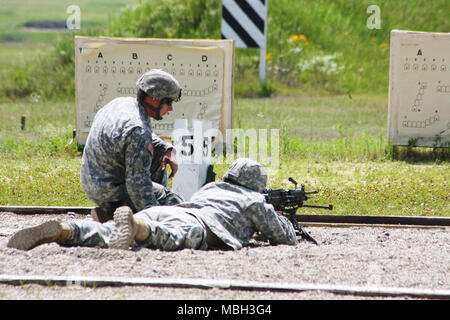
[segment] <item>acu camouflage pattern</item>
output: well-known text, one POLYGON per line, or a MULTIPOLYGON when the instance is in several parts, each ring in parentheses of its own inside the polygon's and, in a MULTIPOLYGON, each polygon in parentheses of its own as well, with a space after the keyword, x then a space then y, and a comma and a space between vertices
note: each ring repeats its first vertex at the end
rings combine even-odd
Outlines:
POLYGON ((234 161, 228 169, 223 177, 224 180, 227 179, 234 181, 240 185, 261 193, 263 192, 266 186, 268 177, 265 169, 262 165, 257 162, 250 159, 243 158, 239 158, 234 161))
MULTIPOLYGON (((249 188, 224 182, 212 182, 203 187, 193 195, 190 201, 173 206, 156 206, 143 210, 134 216, 144 220, 149 225, 151 232, 150 236, 144 241, 135 245, 139 247, 145 247, 163 250, 177 250, 185 248, 200 249, 220 249, 225 248, 237 250, 249 244, 251 237, 258 231, 273 244, 293 244, 297 242, 294 228, 287 218, 275 212, 273 206, 265 202, 264 195, 249 188)), ((113 222, 102 224, 91 221, 82 221, 83 226, 78 226, 78 236, 68 241, 65 245, 83 245, 82 242, 95 246, 107 245, 114 226, 113 222)), ((244 169, 253 167, 253 163, 247 162, 251 166, 240 166, 244 169)), ((265 172, 259 170, 262 178, 265 172)), ((238 175, 242 177, 247 175, 238 175)))
POLYGON ((174 206, 160 206, 152 208, 159 208, 159 210, 153 210, 147 209, 135 214, 135 218, 139 218, 147 223, 150 229, 150 236, 142 242, 134 243, 135 248, 143 248, 158 249, 166 251, 170 251, 186 249, 192 249, 205 250, 209 248, 208 245, 207 232, 204 224, 194 216, 188 213, 182 208, 174 206))
POLYGON ((58 243, 61 245, 67 247, 79 246, 86 247, 91 247, 108 248, 108 245, 111 234, 114 229, 114 222, 115 221, 111 220, 103 224, 92 220, 85 219, 68 223, 72 231, 72 235, 70 239, 58 243))
MULTIPOLYGON (((169 251, 184 249, 186 248, 204 250, 208 249, 206 240, 207 234, 205 227, 198 219, 191 215, 185 213, 183 209, 170 206, 171 211, 164 210, 149 212, 139 212, 134 216, 143 220, 149 225, 152 234, 144 241, 138 244, 133 242, 132 246, 137 249, 142 248, 159 249, 169 251)), ((58 243, 66 247, 71 247, 78 246, 87 247, 108 248, 109 241, 115 225, 113 219, 103 224, 92 220, 86 219, 75 221, 69 223, 72 231, 72 235, 70 239, 58 243)), ((166 208, 162 206, 158 208, 166 208)))
POLYGON ((87 139, 82 158, 81 171, 81 181, 82 187, 90 200, 99 205, 106 202, 125 202, 129 199, 137 211, 158 204, 153 188, 152 177, 158 175, 157 170, 161 168, 163 155, 168 149, 174 147, 152 133, 149 117, 143 107, 137 102, 136 98, 128 97, 121 97, 113 100, 97 112, 87 139), (152 154, 149 150, 150 143, 153 147, 152 154))
POLYGON ((138 80, 136 84, 138 88, 144 91, 147 95, 151 96, 155 100, 159 100, 165 98, 169 98, 175 101, 179 101, 181 97, 181 93, 182 89, 179 83, 173 76, 168 73, 158 69, 153 69, 143 74, 138 80))
POLYGON ((260 232, 272 244, 296 244, 295 230, 289 220, 285 217, 275 212, 273 206, 265 202, 264 195, 260 193, 244 187, 224 182, 214 182, 206 185, 197 192, 191 197, 190 202, 185 202, 175 206, 185 208, 185 211, 195 216, 203 222, 211 231, 215 235, 220 239, 229 247, 236 250, 240 249, 244 246, 248 245, 251 238, 256 232, 260 232))

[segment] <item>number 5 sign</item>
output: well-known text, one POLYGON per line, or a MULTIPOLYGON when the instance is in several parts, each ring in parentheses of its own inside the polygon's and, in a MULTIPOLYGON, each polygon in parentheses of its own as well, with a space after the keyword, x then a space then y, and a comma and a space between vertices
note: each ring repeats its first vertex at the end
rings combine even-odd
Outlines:
POLYGON ((172 190, 176 193, 184 197, 185 200, 189 200, 193 193, 202 187, 206 181, 208 168, 211 164, 211 149, 212 137, 207 135, 212 125, 210 121, 203 120, 192 120, 193 131, 188 131, 188 120, 184 119, 177 119, 175 122, 175 129, 173 133, 173 139, 177 157, 178 165, 178 173, 173 177, 172 190))

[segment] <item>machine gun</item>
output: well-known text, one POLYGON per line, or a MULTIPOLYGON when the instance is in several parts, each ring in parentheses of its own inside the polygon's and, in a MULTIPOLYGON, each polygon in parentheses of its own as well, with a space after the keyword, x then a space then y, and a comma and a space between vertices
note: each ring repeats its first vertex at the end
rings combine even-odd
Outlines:
POLYGON ((295 187, 294 189, 272 189, 266 188, 264 192, 265 198, 267 202, 273 205, 275 210, 285 213, 296 231, 296 234, 307 240, 312 242, 318 245, 318 243, 297 221, 295 217, 297 209, 301 207, 305 207, 318 208, 331 210, 334 208, 331 204, 327 206, 309 205, 303 204, 304 201, 308 200, 307 195, 318 193, 318 190, 310 191, 305 191, 305 186, 301 185, 301 189, 297 189, 298 183, 290 176, 289 181, 293 183, 295 187))

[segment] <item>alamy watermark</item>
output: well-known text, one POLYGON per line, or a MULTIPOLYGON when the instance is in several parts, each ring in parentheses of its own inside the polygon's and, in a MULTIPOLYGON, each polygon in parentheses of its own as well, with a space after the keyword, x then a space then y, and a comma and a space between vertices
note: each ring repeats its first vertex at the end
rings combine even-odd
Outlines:
POLYGON ((66 19, 66 28, 70 30, 80 30, 81 26, 81 10, 79 6, 75 5, 71 5, 67 7, 66 12, 66 13, 71 15, 66 19))
POLYGON ((194 127, 192 132, 186 129, 177 129, 173 131, 173 139, 178 163, 201 164, 205 163, 212 164, 230 164, 238 158, 248 158, 257 161, 273 173, 279 169, 280 143, 280 136, 279 129, 227 129, 224 135, 220 130, 211 128, 204 131, 199 127, 194 127))
POLYGON ((381 11, 379 6, 377 5, 370 5, 369 7, 368 5, 366 12, 367 14, 371 14, 368 18, 366 22, 366 25, 368 29, 381 29, 381 11))

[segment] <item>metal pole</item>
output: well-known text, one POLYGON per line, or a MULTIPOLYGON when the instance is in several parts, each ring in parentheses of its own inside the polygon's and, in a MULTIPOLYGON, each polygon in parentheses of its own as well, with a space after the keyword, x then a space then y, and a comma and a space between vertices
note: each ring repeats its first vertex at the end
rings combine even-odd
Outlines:
POLYGON ((260 80, 262 84, 266 84, 266 54, 267 54, 266 50, 267 44, 267 36, 268 14, 268 10, 269 0, 266 0, 265 13, 264 35, 264 42, 260 49, 260 55, 259 74, 260 80))
POLYGON ((265 46, 260 48, 260 57, 259 72, 260 82, 263 84, 265 84, 266 78, 266 48, 265 46))

